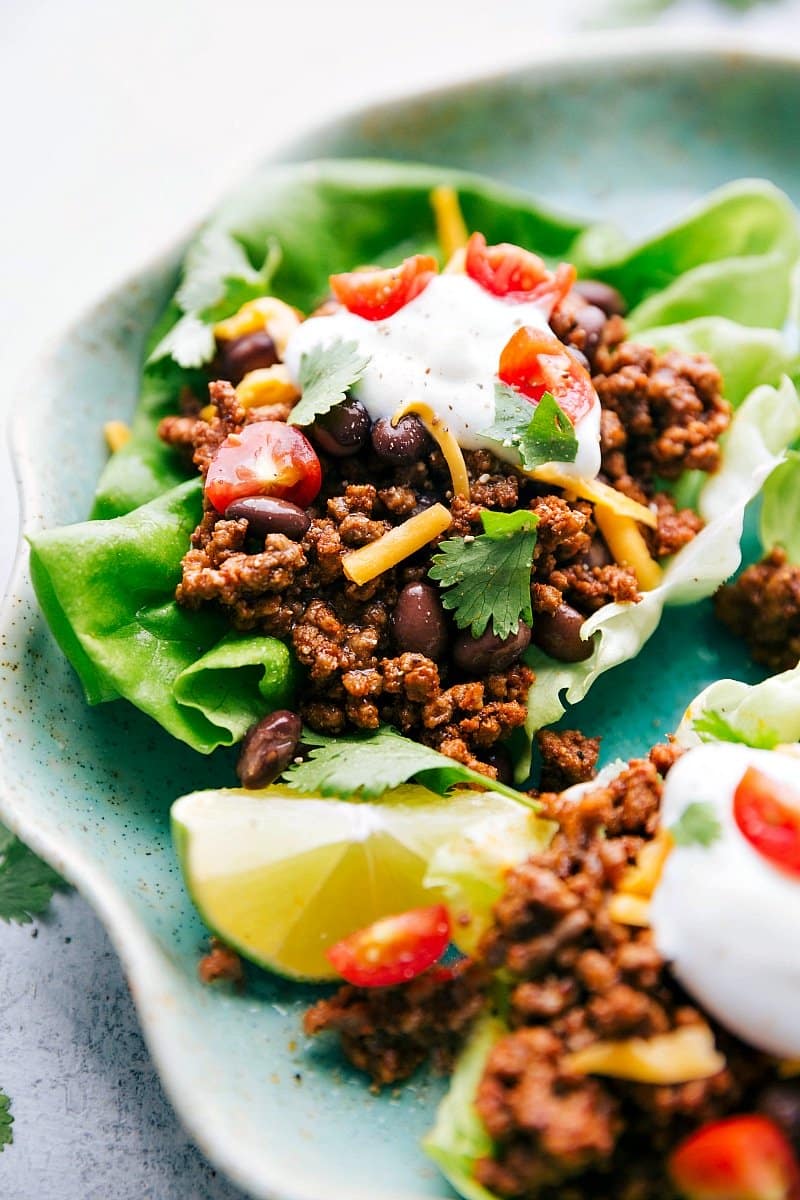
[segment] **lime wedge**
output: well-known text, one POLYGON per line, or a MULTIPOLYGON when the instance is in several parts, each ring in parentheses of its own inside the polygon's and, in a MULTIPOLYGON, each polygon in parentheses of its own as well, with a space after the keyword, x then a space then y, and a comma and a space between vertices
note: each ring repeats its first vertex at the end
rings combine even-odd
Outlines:
POLYGON ((400 786, 374 802, 353 802, 303 795, 280 784, 255 793, 235 788, 192 793, 176 801, 172 809, 173 836, 189 894, 209 928, 246 958, 282 975, 299 979, 320 980, 336 976, 323 953, 330 945, 381 917, 442 900, 442 890, 423 885, 428 864, 436 849, 493 813, 535 817, 510 798, 491 792, 464 791, 444 798, 418 785, 400 786))

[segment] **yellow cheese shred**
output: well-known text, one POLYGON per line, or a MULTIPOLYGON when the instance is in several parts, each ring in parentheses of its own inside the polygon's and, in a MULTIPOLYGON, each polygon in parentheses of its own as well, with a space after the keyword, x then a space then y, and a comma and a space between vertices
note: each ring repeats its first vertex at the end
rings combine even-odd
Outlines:
POLYGON ((675 1085, 710 1077, 720 1072, 725 1067, 725 1058, 716 1050, 712 1032, 707 1025, 688 1025, 648 1039, 634 1038, 617 1041, 600 1041, 565 1057, 564 1069, 576 1074, 596 1074, 651 1084, 675 1085))
POLYGON ((641 590, 648 591, 658 586, 661 581, 662 573, 659 564, 651 557, 644 538, 635 521, 631 516, 615 511, 604 503, 596 503, 594 515, 596 523, 615 561, 621 565, 631 567, 641 590))
POLYGON ((674 845, 673 839, 668 830, 662 828, 653 839, 645 843, 638 853, 635 864, 629 867, 623 876, 618 891, 647 899, 652 897, 660 879, 666 860, 674 845))
POLYGON ((283 359, 289 339, 300 323, 301 318, 297 311, 276 297, 264 296, 245 303, 237 312, 214 326, 214 334, 217 339, 223 341, 235 339, 260 330, 267 330, 274 343, 279 356, 283 359))
POLYGON ((527 473, 533 479, 559 487, 576 497, 588 500, 596 504, 601 504, 622 516, 629 516, 635 521, 652 528, 657 527, 657 518, 651 510, 626 496, 622 493, 598 480, 573 477, 561 471, 554 465, 535 468, 527 473))
POLYGON ((105 423, 103 429, 106 442, 110 451, 114 453, 123 447, 129 440, 131 436, 131 429, 126 423, 119 420, 113 420, 105 423))
POLYGON ((283 363, 264 368, 258 368, 246 374, 235 389, 238 400, 245 409, 283 403, 293 403, 301 394, 292 380, 287 367, 283 363))
POLYGON ((443 185, 434 188, 429 196, 434 213, 438 241, 445 261, 450 260, 456 252, 466 246, 469 234, 461 210, 457 192, 451 187, 443 185))
POLYGON ((449 527, 452 520, 450 512, 441 504, 437 503, 413 516, 400 525, 390 530, 375 541, 359 548, 343 557, 342 564, 345 575, 357 585, 363 585, 415 553, 449 527))
POLYGON ((454 494, 468 499, 470 495, 470 487, 468 474, 462 451, 456 439, 448 427, 426 402, 413 400, 402 405, 396 410, 391 419, 392 427, 396 426, 402 417, 411 414, 417 415, 431 436, 439 446, 450 470, 454 494))
POLYGON ((645 928, 650 926, 649 909, 649 902, 646 898, 628 893, 619 892, 611 897, 608 906, 608 914, 613 921, 625 925, 645 928))

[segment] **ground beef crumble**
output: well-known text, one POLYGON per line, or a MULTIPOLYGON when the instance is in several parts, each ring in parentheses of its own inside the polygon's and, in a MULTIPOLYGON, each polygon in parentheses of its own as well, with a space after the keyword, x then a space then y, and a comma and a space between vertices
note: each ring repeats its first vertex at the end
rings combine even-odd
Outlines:
MULTIPOLYGON (((176 600, 186 608, 221 607, 237 630, 262 632, 288 641, 306 674, 300 715, 314 730, 333 734, 387 723, 494 778, 497 746, 523 724, 533 673, 522 664, 478 680, 463 676, 445 656, 437 661, 402 652, 393 639, 391 613, 405 584, 426 579, 431 554, 423 551, 360 588, 343 575, 342 558, 435 501, 449 505, 453 520, 446 537, 481 534, 480 510, 528 507, 539 516, 531 585, 534 630, 537 614, 553 614, 563 602, 587 617, 610 602, 634 603, 641 597, 632 571, 614 563, 594 524, 592 504, 559 496, 482 449, 465 454, 471 487, 470 499, 451 496, 449 472, 439 450, 429 441, 427 452, 409 466, 390 465, 367 447, 348 459, 321 455, 324 487, 309 514, 312 523, 300 541, 276 533, 254 539, 245 520, 227 520, 208 504, 185 557, 176 600)), ((718 373, 702 356, 662 355, 624 341, 624 322, 615 315, 590 337, 581 324, 581 307, 568 299, 552 320, 558 336, 588 360, 603 407, 603 471, 616 488, 656 507, 658 528, 645 534, 656 558, 675 553, 698 533, 702 521, 690 510, 677 511, 669 495, 655 489, 654 478, 674 478, 683 468, 715 469, 719 455, 717 439, 729 420, 718 373)), ((231 383, 215 379, 208 387, 215 414, 207 421, 195 397, 182 402, 182 413, 162 420, 159 435, 205 474, 223 440, 256 419, 286 420, 289 407, 244 409, 231 383)))
POLYGON ((715 598, 716 615, 733 633, 744 639, 752 658, 775 674, 793 667, 800 661, 800 567, 789 563, 784 549, 776 547, 761 561, 747 568, 735 582, 720 589, 715 598))
POLYGON ((541 790, 548 792, 559 792, 577 784, 589 781, 594 777, 600 746, 600 738, 587 737, 577 730, 567 730, 561 731, 543 730, 538 733, 536 738, 542 765, 540 781, 541 790))

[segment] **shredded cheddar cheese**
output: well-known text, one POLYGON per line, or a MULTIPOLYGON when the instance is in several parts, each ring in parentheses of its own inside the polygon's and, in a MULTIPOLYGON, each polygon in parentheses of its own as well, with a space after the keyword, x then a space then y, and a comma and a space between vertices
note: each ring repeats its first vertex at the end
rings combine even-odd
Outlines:
POLYGON ((792 1078, 800 1076, 800 1059, 789 1059, 781 1060, 778 1065, 778 1073, 783 1078, 792 1078))
POLYGON ((240 404, 246 409, 283 403, 293 403, 301 394, 292 380, 287 368, 283 363, 264 368, 260 368, 247 373, 235 389, 240 404))
POLYGON ((711 1029, 705 1025, 688 1025, 648 1039, 634 1038, 617 1041, 599 1041, 579 1051, 567 1055, 564 1061, 565 1069, 576 1074, 596 1074, 651 1084, 675 1085, 710 1077, 720 1072, 725 1067, 725 1058, 716 1050, 711 1029))
POLYGON ((445 260, 450 260, 457 251, 465 247, 469 236, 460 206, 457 192, 451 187, 442 185, 433 189, 430 195, 430 200, 434 213, 438 240, 445 260))
POLYGON ((595 521, 616 562, 633 570, 641 590, 648 591, 658 586, 661 581, 662 573, 660 566, 651 556, 644 538, 635 521, 631 516, 622 514, 603 503, 597 503, 595 507, 595 521))
POLYGON ((649 902, 646 898, 628 893, 620 892, 611 897, 608 906, 608 913, 612 920, 620 924, 646 928, 650 925, 649 912, 649 902))
POLYGON ((533 479, 559 487, 569 494, 603 505, 619 515, 629 517, 652 528, 656 528, 657 522, 656 516, 651 510, 598 480, 574 477, 564 473, 551 464, 536 468, 526 473, 533 479))
POLYGON ((210 423, 217 414, 217 409, 215 404, 209 404, 200 410, 198 415, 202 420, 210 423))
POLYGON ((636 863, 627 869, 620 883, 619 891, 647 899, 652 897, 658 884, 666 860, 674 845, 673 839, 668 830, 662 828, 654 838, 643 845, 637 856, 636 863))
POLYGON ((456 439, 445 423, 437 415, 426 402, 412 400, 402 405, 396 410, 391 419, 391 423, 394 428, 404 415, 414 414, 418 416, 429 433, 439 446, 450 470, 454 494, 467 498, 471 495, 467 470, 462 451, 456 439))
POLYGON ((113 420, 105 423, 103 428, 106 442, 110 451, 114 453, 123 447, 129 440, 131 436, 131 429, 126 423, 118 420, 113 420))
POLYGON ((342 564, 345 576, 358 585, 363 585, 415 553, 449 527, 452 519, 449 511, 442 505, 437 503, 413 516, 400 525, 390 530, 375 541, 359 548, 343 557, 342 564))
POLYGON ((283 359, 289 339, 300 323, 301 318, 295 309, 275 297, 265 296, 245 303, 234 315, 214 325, 214 332, 216 339, 224 341, 235 339, 264 329, 270 335, 275 345, 279 357, 283 359))

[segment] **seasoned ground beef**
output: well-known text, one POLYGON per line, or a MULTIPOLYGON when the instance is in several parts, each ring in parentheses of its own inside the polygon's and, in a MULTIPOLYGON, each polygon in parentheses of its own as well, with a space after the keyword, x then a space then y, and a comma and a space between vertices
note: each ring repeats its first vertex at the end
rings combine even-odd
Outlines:
MULTIPOLYGON (((345 579, 342 566, 344 554, 370 543, 432 502, 447 504, 453 517, 447 537, 480 535, 482 509, 530 508, 539 518, 531 584, 532 614, 554 614, 563 603, 586 617, 610 602, 634 603, 641 598, 633 571, 613 562, 593 520, 593 505, 559 495, 481 449, 465 454, 470 481, 470 499, 452 497, 450 474, 440 452, 430 440, 424 453, 410 465, 392 465, 367 446, 353 456, 332 458, 320 452, 324 485, 309 515, 310 527, 298 541, 278 532, 256 539, 244 519, 227 520, 205 501, 205 511, 184 560, 177 601, 189 609, 211 604, 224 610, 235 629, 270 634, 289 642, 306 674, 300 706, 302 718, 315 730, 333 734, 392 723, 403 732, 495 778, 498 746, 524 722, 533 673, 521 664, 474 678, 455 667, 447 652, 433 660, 409 651, 396 639, 391 617, 403 587, 427 579, 431 552, 421 552, 361 587, 345 579)), ((704 359, 655 353, 623 342, 624 323, 593 308, 593 327, 588 329, 585 303, 568 300, 553 320, 557 334, 590 362, 603 407, 604 470, 619 489, 657 506, 658 529, 646 533, 656 558, 673 554, 698 533, 701 521, 692 511, 677 511, 667 494, 654 492, 653 475, 672 478, 687 466, 711 471, 718 464, 717 438, 727 424, 727 407, 719 396, 719 375, 704 359)), ((160 437, 190 458, 204 476, 221 442, 254 420, 286 420, 289 407, 244 409, 230 383, 217 379, 208 388, 215 413, 204 421, 198 400, 186 397, 180 414, 161 421, 160 437)), ((551 780, 554 787, 573 777, 562 772, 551 780)), ((446 616, 452 639, 457 632, 446 616)))
POLYGON ((577 730, 554 731, 542 730, 537 735, 537 743, 542 765, 540 781, 540 788, 547 792, 559 792, 579 783, 587 782, 594 777, 600 746, 600 739, 585 736, 577 730))
POLYGON ((198 976, 201 982, 208 985, 220 981, 230 982, 240 988, 244 983, 244 971, 242 961, 238 954, 216 937, 211 937, 211 950, 198 961, 198 976))
POLYGON ((732 584, 724 586, 715 597, 716 614, 732 632, 745 640, 752 658, 773 672, 779 672, 795 666, 800 660, 800 567, 789 563, 783 549, 776 548, 760 562, 751 566, 732 584))
POLYGON ((563 1057, 599 1039, 645 1038, 707 1020, 681 993, 654 946, 650 930, 617 924, 608 914, 608 900, 654 827, 663 786, 655 764, 665 772, 677 756, 677 749, 658 746, 648 760, 635 760, 613 781, 576 800, 562 795, 542 796, 545 812, 562 824, 549 850, 510 872, 480 954, 490 968, 503 970, 510 982, 508 1009, 511 1031, 493 1047, 477 1095, 477 1109, 495 1143, 495 1154, 479 1162, 476 1175, 483 1185, 502 1196, 560 1198, 574 1194, 564 1185, 577 1178, 575 1196, 644 1198, 673 1196, 662 1166, 669 1149, 696 1125, 754 1104, 755 1092, 775 1075, 773 1062, 714 1027, 716 1042, 727 1058, 726 1067, 713 1077, 683 1085, 644 1085, 616 1079, 569 1074, 563 1057))
POLYGON ((363 989, 345 985, 330 998, 319 1001, 305 1013, 304 1028, 309 1036, 331 1031, 339 1034, 345 1054, 354 1065, 368 1074, 377 1087, 408 1078, 429 1056, 438 1071, 449 1069, 473 1022, 484 1006, 488 975, 483 969, 464 960, 451 967, 434 967, 407 984, 399 987, 363 989))

